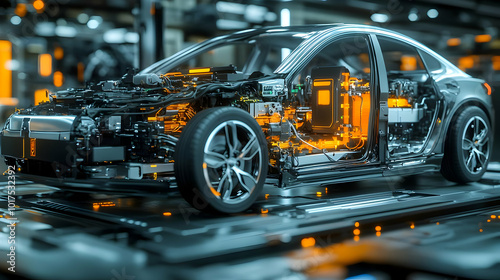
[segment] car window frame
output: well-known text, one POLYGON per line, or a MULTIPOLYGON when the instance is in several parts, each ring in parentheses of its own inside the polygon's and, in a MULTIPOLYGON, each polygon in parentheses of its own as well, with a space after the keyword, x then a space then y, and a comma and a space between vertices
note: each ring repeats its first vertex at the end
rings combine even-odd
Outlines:
MULTIPOLYGON (((287 85, 291 83, 297 76, 311 61, 314 58, 323 50, 328 46, 332 44, 336 41, 344 39, 345 37, 354 36, 361 36, 366 39, 367 47, 369 52, 370 66, 370 80, 372 80, 372 73, 374 66, 372 62, 375 58, 375 55, 373 51, 370 46, 371 42, 371 39, 368 33, 356 32, 345 32, 343 33, 337 34, 331 37, 327 40, 323 40, 323 42, 317 45, 311 50, 305 53, 307 55, 301 57, 300 61, 294 69, 286 74, 285 81, 287 85)), ((306 41, 301 44, 308 43, 306 41)), ((297 49, 301 46, 299 45, 297 49)))

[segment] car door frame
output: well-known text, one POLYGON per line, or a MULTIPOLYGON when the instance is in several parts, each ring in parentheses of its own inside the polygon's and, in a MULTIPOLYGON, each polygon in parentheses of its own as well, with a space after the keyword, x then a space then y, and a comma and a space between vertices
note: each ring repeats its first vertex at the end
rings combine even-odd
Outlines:
MULTIPOLYGON (((367 45, 370 57, 370 65, 371 77, 370 75, 371 91, 370 126, 369 138, 367 142, 367 150, 362 158, 351 161, 346 161, 330 162, 325 169, 330 170, 327 172, 320 172, 319 166, 310 166, 315 174, 299 175, 295 177, 300 181, 300 187, 308 185, 305 181, 311 182, 311 184, 328 183, 348 182, 382 176, 381 159, 385 159, 386 150, 385 135, 380 138, 380 129, 379 125, 381 117, 386 123, 388 118, 387 111, 388 82, 380 83, 380 78, 387 79, 387 75, 385 75, 385 66, 381 55, 380 46, 375 45, 373 40, 375 35, 370 32, 354 31, 347 31, 339 34, 335 34, 334 38, 327 40, 321 44, 321 50, 332 44, 337 40, 350 36, 363 36, 366 40, 367 45), (386 108, 380 113, 381 106, 386 108), (381 91, 385 92, 380 99, 381 91), (313 179, 318 181, 313 183, 313 179), (326 179, 317 179, 321 177, 326 179)), ((302 61, 299 66, 289 73, 285 79, 285 84, 288 89, 292 88, 292 81, 308 62, 320 52, 307 55, 307 62, 302 61)))
MULTIPOLYGON (((435 129, 438 124, 434 123, 429 127, 430 133, 424 144, 422 149, 419 153, 399 158, 393 158, 389 157, 387 136, 388 130, 388 109, 389 83, 383 53, 378 40, 378 36, 385 36, 410 46, 415 49, 416 53, 421 57, 421 52, 425 51, 417 46, 400 38, 387 36, 389 34, 380 34, 375 32, 371 34, 374 47, 377 54, 380 88, 380 102, 379 131, 380 151, 379 151, 381 167, 384 167, 384 176, 399 175, 404 175, 424 172, 430 169, 434 169, 439 168, 442 155, 436 156, 435 160, 427 161, 438 141, 435 141, 436 135, 438 135, 442 128, 435 129)), ((438 119, 442 118, 444 113, 443 102, 441 94, 432 75, 429 71, 425 63, 422 58, 425 70, 432 81, 432 85, 436 94, 439 107, 436 113, 438 119)))

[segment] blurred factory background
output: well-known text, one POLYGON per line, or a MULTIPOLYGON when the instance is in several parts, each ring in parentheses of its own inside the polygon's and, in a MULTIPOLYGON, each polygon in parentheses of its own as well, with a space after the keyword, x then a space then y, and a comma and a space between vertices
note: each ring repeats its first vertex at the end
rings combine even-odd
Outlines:
MULTIPOLYGON (((273 25, 292 25, 334 23, 356 23, 381 26, 409 35, 430 47, 473 76, 485 79, 493 89, 493 97, 499 109, 500 69, 500 2, 492 0, 413 0, 347 0, 343 1, 305 0, 297 1, 275 0, 220 1, 212 0, 0 0, 0 123, 17 107, 23 107, 38 103, 47 99, 46 92, 83 86, 85 82, 119 78, 131 67, 141 69, 190 45, 217 35, 244 29, 273 25)), ((497 149, 495 159, 500 153, 497 149)))

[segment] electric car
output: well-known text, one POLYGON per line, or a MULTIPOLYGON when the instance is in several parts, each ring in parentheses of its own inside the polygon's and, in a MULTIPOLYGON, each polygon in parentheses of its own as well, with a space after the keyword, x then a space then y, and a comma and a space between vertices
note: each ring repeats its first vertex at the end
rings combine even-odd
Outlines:
POLYGON ((73 88, 48 94, 51 100, 29 108, 19 110, 6 120, 1 137, 1 152, 7 163, 31 178, 86 179, 115 179, 136 182, 139 191, 143 180, 169 181, 173 176, 181 195, 198 210, 231 213, 246 211, 259 195, 267 178, 272 177, 280 188, 306 187, 361 180, 382 176, 403 175, 439 171, 449 180, 461 183, 478 181, 485 171, 491 154, 494 116, 489 85, 482 80, 471 77, 424 45, 401 34, 373 26, 334 24, 253 29, 222 36, 194 45, 137 73, 130 69, 121 79, 87 84, 86 88, 73 88))

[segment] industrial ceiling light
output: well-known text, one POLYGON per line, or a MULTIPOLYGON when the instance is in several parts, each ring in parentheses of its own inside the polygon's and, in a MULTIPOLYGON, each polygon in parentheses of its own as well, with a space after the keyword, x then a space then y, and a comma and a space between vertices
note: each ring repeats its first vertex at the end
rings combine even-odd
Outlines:
POLYGON ((17 16, 12 16, 10 20, 11 24, 15 25, 19 25, 20 24, 22 20, 21 17, 20 17, 16 15, 17 16))
POLYGON ((60 37, 64 37, 71 38, 76 36, 77 32, 77 31, 74 27, 70 26, 56 26, 55 29, 55 34, 60 37))
POLYGON ((280 19, 281 26, 290 26, 290 10, 285 8, 286 9, 282 9, 280 13, 281 18, 280 19))
POLYGON ((220 1, 216 3, 216 7, 217 11, 226 13, 235 14, 244 14, 246 9, 246 5, 238 3, 234 3, 222 1, 220 1))
POLYGON ((116 29, 111 29, 107 31, 103 34, 103 40, 107 43, 121 43, 125 42, 125 38, 124 38, 127 31, 127 29, 125 28, 118 28, 116 29))
POLYGON ((372 17, 370 17, 373 22, 384 23, 388 21, 389 20, 389 16, 385 14, 379 13, 375 13, 370 16, 372 17))
POLYGON ((91 29, 96 29, 103 21, 103 19, 99 16, 92 16, 88 22, 87 23, 87 27, 91 29))
POLYGON ((88 14, 82 13, 77 16, 77 21, 82 24, 86 24, 88 22, 89 18, 88 14))
POLYGON ((427 12, 427 16, 430 18, 436 18, 439 14, 439 12, 435 9, 429 9, 427 12))
POLYGON ((269 11, 266 7, 254 5, 248 5, 246 8, 244 16, 245 20, 249 22, 256 23, 260 23, 264 21, 266 13, 269 11))
POLYGON ((408 17, 409 20, 413 22, 419 20, 418 10, 414 8, 410 10, 408 17))
POLYGON ((249 27, 249 23, 241 21, 236 20, 224 19, 219 19, 216 21, 216 25, 218 29, 223 30, 229 30, 244 29, 249 27))
POLYGON ((91 29, 95 29, 99 26, 99 22, 97 20, 91 19, 93 20, 89 20, 87 23, 87 27, 91 29))
MULTIPOLYGON (((280 20, 281 26, 287 27, 285 26, 290 26, 290 10, 285 8, 281 10, 280 15, 280 20)), ((290 53, 292 51, 288 48, 282 48, 281 51, 281 58, 282 62, 290 53)))

